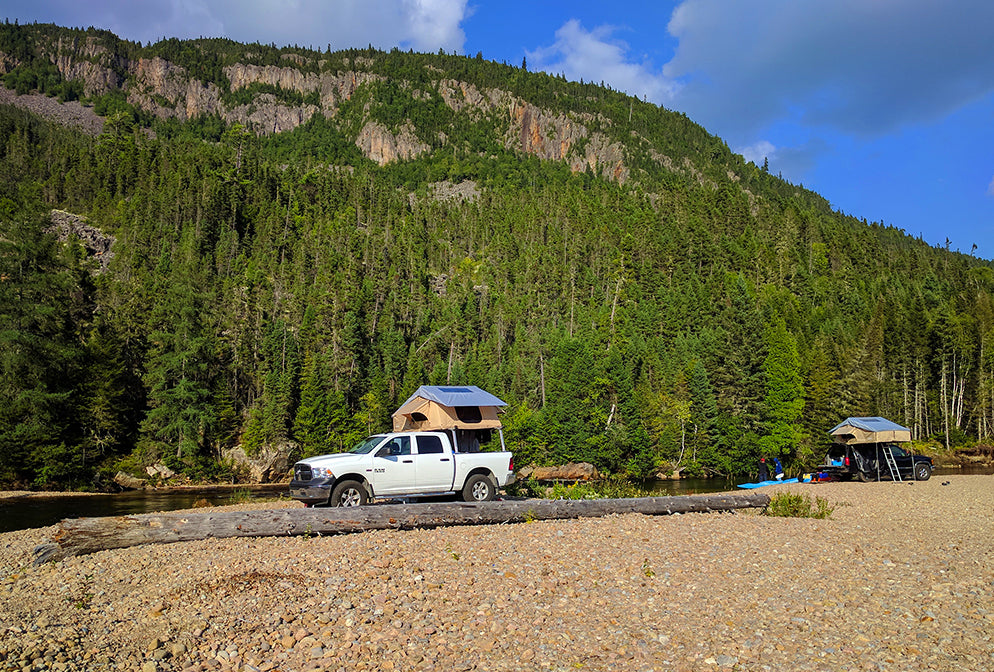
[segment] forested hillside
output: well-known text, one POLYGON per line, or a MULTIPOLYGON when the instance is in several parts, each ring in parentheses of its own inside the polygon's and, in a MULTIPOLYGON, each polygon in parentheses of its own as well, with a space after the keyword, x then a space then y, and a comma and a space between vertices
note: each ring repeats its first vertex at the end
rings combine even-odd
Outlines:
POLYGON ((7 88, 81 101, 107 117, 101 134, 94 137, 11 106, 0 106, 0 483, 86 486, 108 473, 162 462, 195 478, 227 478, 223 449, 281 446, 295 457, 344 449, 368 433, 389 428, 389 414, 420 384, 475 383, 509 402, 505 431, 518 465, 586 460, 607 471, 641 477, 678 468, 698 474, 745 474, 763 453, 799 466, 819 457, 830 427, 848 415, 883 415, 909 426, 918 440, 957 446, 987 439, 994 429, 994 270, 989 262, 931 247, 893 228, 834 212, 823 198, 749 164, 687 117, 603 88, 474 58, 365 50, 315 52, 211 40, 135 45, 102 31, 5 24, 0 29, 0 70, 7 88))

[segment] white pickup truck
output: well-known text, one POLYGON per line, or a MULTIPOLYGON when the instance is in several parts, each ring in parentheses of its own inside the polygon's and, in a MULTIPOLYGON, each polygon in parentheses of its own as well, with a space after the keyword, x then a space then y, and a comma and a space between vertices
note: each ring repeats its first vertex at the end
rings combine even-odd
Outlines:
POLYGON ((406 431, 371 436, 348 452, 314 457, 297 462, 293 468, 293 479, 290 484, 290 496, 308 505, 327 504, 334 506, 360 506, 375 498, 401 498, 459 493, 468 502, 488 501, 494 498, 497 491, 514 481, 513 458, 511 452, 455 452, 453 438, 449 431, 433 431, 417 432, 406 431))

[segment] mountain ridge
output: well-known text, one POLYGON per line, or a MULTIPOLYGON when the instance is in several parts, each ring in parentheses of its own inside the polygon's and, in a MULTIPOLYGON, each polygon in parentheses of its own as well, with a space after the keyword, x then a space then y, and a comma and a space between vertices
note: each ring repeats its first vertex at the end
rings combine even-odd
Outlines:
MULTIPOLYGON (((291 131, 318 114, 334 120, 343 104, 351 101, 357 90, 389 78, 375 71, 387 60, 403 53, 350 50, 323 58, 278 50, 279 65, 236 61, 239 56, 259 57, 252 50, 262 45, 236 45, 225 40, 195 40, 179 43, 208 53, 218 42, 242 54, 213 55, 212 61, 224 60, 214 70, 217 81, 205 81, 164 56, 146 54, 179 42, 171 39, 144 48, 102 31, 63 29, 50 25, 18 27, 34 39, 35 56, 51 61, 64 81, 81 83, 83 96, 93 98, 121 91, 135 109, 160 119, 175 118, 182 121, 216 114, 229 124, 238 123, 261 135, 291 131), (236 94, 256 91, 248 102, 236 94), (296 98, 295 105, 281 99, 296 98)), ((455 114, 465 113, 470 119, 495 123, 502 148, 568 164, 573 173, 590 170, 606 179, 625 183, 633 171, 627 156, 632 150, 600 129, 616 124, 602 113, 547 108, 501 87, 480 87, 473 82, 447 77, 444 69, 429 61, 421 66, 416 80, 400 79, 398 86, 416 100, 436 97, 455 114)), ((448 141, 441 130, 416 141, 411 124, 382 124, 365 117, 351 135, 366 157, 380 164, 413 158, 448 141)), ((689 156, 673 158, 632 129, 629 138, 640 145, 649 145, 637 160, 654 170, 693 174, 698 181, 704 178, 689 156)), ((0 73, 8 78, 31 61, 0 46, 0 73)), ((682 117, 639 101, 639 106, 653 113, 682 117)), ((638 100, 614 93, 629 103, 629 117, 638 100)), ((441 55, 419 57, 444 61, 460 58, 441 55)), ((746 166, 740 158, 731 173, 746 166)), ((521 71, 518 75, 555 78, 521 71)), ((498 67, 514 72, 509 66, 498 67)))

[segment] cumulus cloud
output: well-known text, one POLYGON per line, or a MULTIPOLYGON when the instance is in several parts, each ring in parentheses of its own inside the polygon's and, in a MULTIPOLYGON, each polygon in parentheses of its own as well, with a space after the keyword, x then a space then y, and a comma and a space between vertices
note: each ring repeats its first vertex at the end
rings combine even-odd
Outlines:
POLYGON ((770 141, 762 140, 751 145, 735 150, 742 155, 746 160, 751 162, 761 167, 766 159, 774 158, 776 153, 776 148, 770 141))
POLYGON ((236 41, 270 43, 280 46, 292 44, 322 48, 330 43, 333 49, 373 46, 384 50, 399 46, 420 51, 462 51, 466 39, 461 24, 468 13, 467 0, 263 0, 169 0, 165 2, 137 2, 133 0, 103 0, 98 3, 82 3, 77 0, 8 0, 10 15, 32 20, 84 27, 92 25, 108 29, 123 38, 144 42, 155 42, 164 37, 194 38, 199 37, 227 37, 236 41))
POLYGON ((839 0, 832 2, 800 2, 789 0, 682 0, 673 12, 666 28, 676 45, 671 60, 661 66, 633 57, 629 45, 617 37, 627 29, 608 25, 588 29, 572 19, 557 30, 553 45, 526 53, 530 66, 572 79, 598 82, 683 112, 740 149, 748 160, 770 159, 771 167, 798 180, 828 147, 824 138, 844 136, 870 140, 916 124, 935 122, 958 109, 994 94, 994 43, 990 28, 994 23, 994 4, 988 0, 959 0, 953 4, 922 0, 839 0), (779 137, 775 129, 790 131, 779 137))
POLYGON ((202 4, 210 5, 213 11, 224 16, 226 36, 239 41, 257 41, 320 46, 329 44, 335 49, 372 45, 383 50, 398 46, 419 51, 433 51, 441 48, 448 52, 461 52, 466 40, 460 24, 467 15, 467 0, 337 0, 331 3, 324 0, 295 0, 290 3, 267 0, 194 0, 202 4))
POLYGON ((748 135, 776 119, 793 118, 805 125, 826 125, 845 132, 873 136, 910 124, 935 120, 994 91, 994 44, 989 26, 994 25, 994 4, 986 0, 958 0, 954 5, 930 0, 803 2, 792 0, 743 0, 732 4, 721 0, 684 0, 673 13, 667 30, 679 41, 674 57, 662 70, 667 78, 683 82, 677 104, 695 118, 722 129, 735 128, 748 135))
POLYGON ((677 89, 676 83, 654 70, 651 64, 634 62, 627 57, 629 47, 625 42, 614 38, 617 28, 610 26, 602 26, 591 31, 585 30, 578 20, 573 19, 564 24, 555 34, 556 40, 553 45, 533 51, 526 51, 526 57, 530 62, 530 69, 542 70, 555 74, 563 74, 567 79, 603 82, 615 89, 660 104, 668 104, 673 99, 677 89))

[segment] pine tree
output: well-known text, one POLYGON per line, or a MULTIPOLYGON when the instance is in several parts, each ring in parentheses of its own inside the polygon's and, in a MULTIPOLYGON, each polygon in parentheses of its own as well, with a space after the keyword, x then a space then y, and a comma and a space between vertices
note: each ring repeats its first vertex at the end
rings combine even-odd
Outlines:
POLYGON ((768 353, 763 366, 765 377, 764 417, 765 433, 760 442, 764 453, 770 457, 784 457, 792 455, 799 445, 801 437, 799 422, 804 404, 804 392, 796 341, 788 331, 783 321, 778 319, 767 328, 766 338, 768 353))

